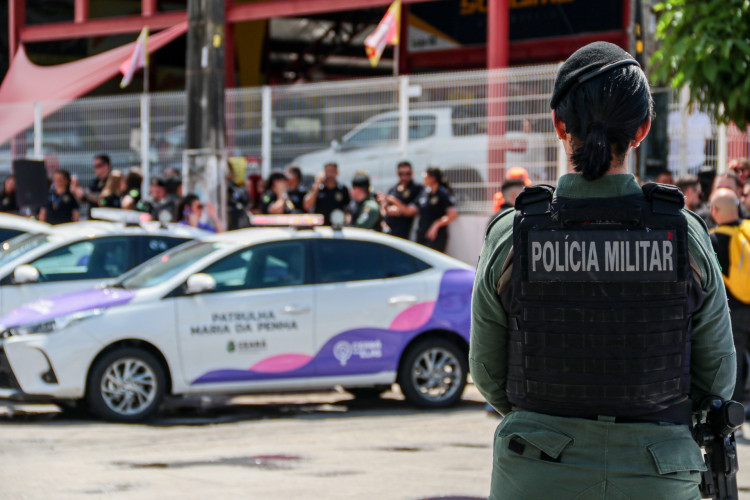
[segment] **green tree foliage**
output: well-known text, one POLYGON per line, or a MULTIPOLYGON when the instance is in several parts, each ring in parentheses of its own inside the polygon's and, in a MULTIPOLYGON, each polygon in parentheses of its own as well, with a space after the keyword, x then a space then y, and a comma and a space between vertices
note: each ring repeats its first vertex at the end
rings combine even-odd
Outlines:
POLYGON ((698 103, 701 109, 713 115, 718 122, 727 123, 733 120, 742 130, 750 121, 750 0, 665 0, 656 6, 659 18, 656 36, 662 47, 652 56, 652 80, 658 83, 669 83, 675 88, 689 87, 691 99, 698 103))

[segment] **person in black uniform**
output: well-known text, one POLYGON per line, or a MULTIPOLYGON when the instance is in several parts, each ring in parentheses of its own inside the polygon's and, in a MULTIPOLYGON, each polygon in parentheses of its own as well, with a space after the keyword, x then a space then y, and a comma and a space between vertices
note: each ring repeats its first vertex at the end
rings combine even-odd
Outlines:
POLYGON ((47 202, 44 206, 40 208, 39 217, 40 220, 52 224, 58 224, 70 222, 75 222, 79 220, 79 204, 73 195, 70 190, 71 178, 70 173, 65 170, 58 170, 53 173, 53 185, 50 191, 47 202))
POLYGON ((424 189, 416 201, 416 208, 419 215, 416 242, 443 253, 447 245, 448 237, 447 226, 457 219, 457 211, 453 195, 439 168, 435 167, 428 167, 423 174, 424 184, 424 189))
POLYGON ((273 172, 270 175, 266 184, 266 190, 261 199, 261 213, 266 214, 291 214, 294 210, 294 205, 288 197, 287 190, 287 178, 283 172, 273 172))
POLYGON ((80 189, 76 194, 76 198, 89 204, 93 207, 98 206, 101 193, 104 188, 111 169, 110 159, 108 155, 104 154, 100 154, 94 157, 93 166, 95 177, 91 181, 85 190, 80 189))
POLYGON ((298 165, 293 164, 286 167, 285 172, 287 179, 288 186, 287 191, 287 196, 294 206, 294 213, 302 213, 305 211, 304 206, 304 199, 307 192, 301 184, 302 180, 302 172, 298 165))
POLYGON ((703 220, 684 208, 684 198, 676 187, 650 183, 641 187, 628 171, 628 155, 648 135, 654 106, 647 78, 633 57, 616 45, 597 41, 576 51, 558 70, 550 103, 554 128, 565 149, 569 172, 559 178, 556 186, 528 186, 516 199, 515 210, 502 212, 490 223, 478 264, 472 298, 469 367, 477 389, 505 417, 496 429, 490 500, 523 498, 588 499, 699 499, 700 470, 706 470, 701 450, 691 435, 692 413, 708 395, 728 399, 733 391, 736 362, 725 292, 703 220))
POLYGON ((407 161, 402 161, 397 166, 397 174, 399 178, 399 182, 389 190, 387 194, 378 194, 378 200, 381 204, 387 231, 392 235, 409 240, 414 220, 414 215, 405 215, 402 211, 404 206, 408 207, 413 204, 422 192, 423 187, 413 181, 413 169, 411 164, 407 161))
POLYGON ((338 175, 338 165, 332 162, 324 165, 324 171, 317 175, 310 191, 304 198, 304 208, 306 212, 321 214, 324 216, 324 225, 331 225, 330 214, 336 209, 344 211, 350 201, 350 196, 347 187, 339 183, 337 179, 338 175))
POLYGON ((16 198, 15 177, 11 174, 4 179, 2 193, 0 193, 0 212, 11 213, 18 213, 18 207, 16 198))

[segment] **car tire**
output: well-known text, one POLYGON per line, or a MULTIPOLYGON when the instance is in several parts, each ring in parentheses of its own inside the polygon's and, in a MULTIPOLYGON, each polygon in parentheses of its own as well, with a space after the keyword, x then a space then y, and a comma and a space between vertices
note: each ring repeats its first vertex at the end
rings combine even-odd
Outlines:
POLYGON ((439 338, 432 338, 420 341, 413 345, 406 353, 399 368, 398 383, 407 401, 419 408, 445 408, 456 404, 460 399, 466 384, 468 368, 468 362, 466 354, 457 344, 448 340, 439 338))
POLYGON ((90 410, 97 416, 108 421, 125 422, 136 422, 144 420, 153 415, 159 407, 165 393, 166 379, 163 366, 153 355, 141 349, 133 348, 121 348, 108 353, 96 361, 89 374, 86 399, 90 410))

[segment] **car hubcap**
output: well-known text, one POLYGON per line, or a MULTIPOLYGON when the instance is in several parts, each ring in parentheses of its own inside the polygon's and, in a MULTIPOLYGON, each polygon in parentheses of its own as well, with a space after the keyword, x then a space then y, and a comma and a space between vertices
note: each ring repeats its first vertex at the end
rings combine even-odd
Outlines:
POLYGON ((156 375, 150 366, 138 358, 122 358, 109 365, 105 371, 101 383, 101 393, 104 401, 111 410, 122 415, 131 415, 140 413, 150 406, 156 397, 157 387, 156 375))
POLYGON ((449 351, 443 348, 436 347, 423 351, 415 361, 412 370, 412 381, 415 388, 422 397, 428 400, 438 402, 451 398, 459 388, 461 379, 463 375, 461 366, 457 358, 449 351))

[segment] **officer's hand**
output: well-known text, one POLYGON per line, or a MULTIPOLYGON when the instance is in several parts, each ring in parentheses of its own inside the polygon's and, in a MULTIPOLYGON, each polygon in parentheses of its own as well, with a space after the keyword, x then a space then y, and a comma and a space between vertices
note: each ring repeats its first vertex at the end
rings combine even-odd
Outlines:
POLYGON ((430 241, 434 241, 437 237, 439 229, 439 225, 438 225, 437 221, 432 224, 428 230, 425 235, 428 240, 430 241))
POLYGON ((315 176, 314 185, 317 186, 323 183, 326 177, 325 172, 320 172, 315 176))

